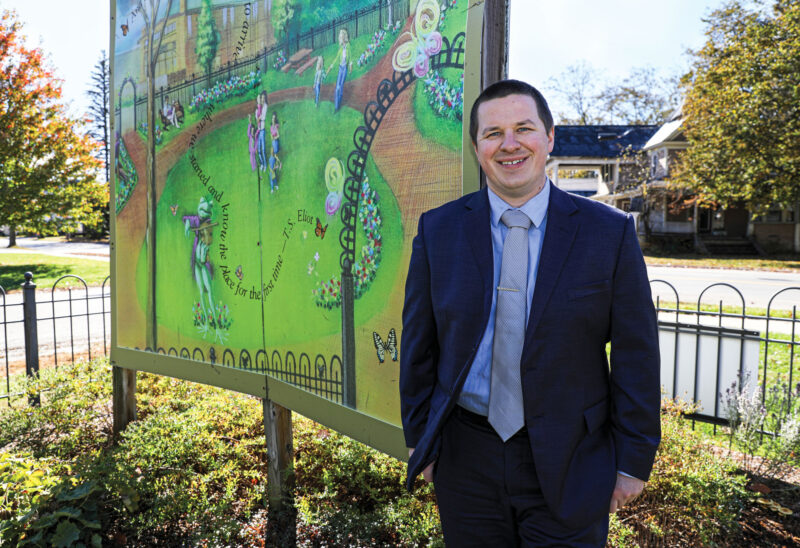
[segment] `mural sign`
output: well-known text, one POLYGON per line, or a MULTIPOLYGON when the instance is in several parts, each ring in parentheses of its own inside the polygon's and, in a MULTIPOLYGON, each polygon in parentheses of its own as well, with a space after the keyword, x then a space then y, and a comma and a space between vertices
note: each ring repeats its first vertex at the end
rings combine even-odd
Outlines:
MULTIPOLYGON (((114 317, 112 361, 118 365, 227 386, 222 379, 239 371, 249 372, 246 379, 276 379, 362 415, 399 427, 398 376, 404 282, 419 214, 462 194, 464 93, 467 18, 481 17, 482 3, 457 0, 342 0, 320 3, 309 0, 111 0, 115 14, 113 65, 115 146, 114 317), (192 364, 206 372, 211 365, 214 374, 192 375, 192 364)), ((261 396, 264 384, 259 389, 239 388, 261 396)))

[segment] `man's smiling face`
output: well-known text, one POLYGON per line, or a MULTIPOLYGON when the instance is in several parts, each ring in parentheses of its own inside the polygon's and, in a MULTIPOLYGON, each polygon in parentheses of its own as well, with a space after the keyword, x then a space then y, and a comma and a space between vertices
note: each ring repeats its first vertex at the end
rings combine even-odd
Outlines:
POLYGON ((487 177, 489 187, 510 205, 520 206, 540 191, 545 183, 545 166, 548 154, 552 151, 554 143, 554 128, 547 132, 538 112, 535 100, 527 95, 513 94, 508 96, 487 101, 478 106, 478 128, 475 146, 477 158, 487 177))

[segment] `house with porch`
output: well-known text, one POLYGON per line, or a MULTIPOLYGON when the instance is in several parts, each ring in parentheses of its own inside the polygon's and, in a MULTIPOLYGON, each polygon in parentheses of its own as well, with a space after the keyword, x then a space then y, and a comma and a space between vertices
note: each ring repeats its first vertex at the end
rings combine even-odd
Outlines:
POLYGON ((618 188, 640 185, 642 168, 637 163, 635 152, 640 151, 645 144, 658 130, 657 125, 556 125, 554 149, 549 156, 545 169, 553 183, 561 189, 579 195, 600 199, 627 211, 629 202, 610 200, 618 188))
POLYGON ((645 180, 622 182, 611 187, 607 195, 596 194, 595 198, 637 215, 637 226, 640 236, 652 239, 684 240, 698 251, 725 254, 757 253, 765 251, 800 251, 800 203, 786 209, 774 207, 765 215, 754 218, 743 204, 722 208, 700 206, 691 194, 685 193, 669 185, 671 174, 680 155, 689 145, 683 131, 684 119, 679 107, 668 121, 653 134, 640 149, 647 154, 648 172, 645 180))

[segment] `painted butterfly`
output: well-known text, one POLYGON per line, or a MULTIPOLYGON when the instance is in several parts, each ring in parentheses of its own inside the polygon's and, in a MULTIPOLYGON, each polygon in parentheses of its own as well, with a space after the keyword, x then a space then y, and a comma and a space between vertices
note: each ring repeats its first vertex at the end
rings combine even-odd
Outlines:
POLYGON ((129 29, 128 25, 126 24, 122 24, 121 27, 121 29, 123 36, 127 36, 129 29))
POLYGON ((315 235, 321 238, 322 239, 324 239, 326 231, 328 227, 327 223, 323 228, 323 226, 319 218, 317 216, 316 221, 315 235))
POLYGON ((176 205, 171 205, 169 206, 172 214, 174 216, 176 216, 179 204, 174 204, 176 205))
POLYGON ((243 266, 239 265, 236 270, 235 273, 237 277, 241 280, 243 279, 243 272, 242 267, 243 266))
POLYGON ((373 340, 380 363, 384 363, 385 359, 385 354, 387 351, 391 354, 392 361, 397 361, 398 356, 396 332, 394 328, 391 328, 388 335, 386 343, 384 343, 379 334, 373 331, 373 340))

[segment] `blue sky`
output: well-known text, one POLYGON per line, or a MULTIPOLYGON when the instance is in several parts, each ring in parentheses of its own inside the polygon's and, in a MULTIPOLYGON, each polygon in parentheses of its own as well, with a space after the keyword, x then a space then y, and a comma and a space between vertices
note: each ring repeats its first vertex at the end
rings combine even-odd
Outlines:
MULTIPOLYGON (((687 48, 698 48, 704 41, 702 17, 723 4, 722 0, 523 0, 511 0, 510 76, 528 81, 540 88, 548 95, 547 80, 560 74, 569 65, 585 60, 601 72, 607 81, 623 78, 633 67, 652 66, 666 74, 683 73, 688 67, 687 48)), ((16 9, 32 44, 39 45, 48 53, 58 75, 64 79, 64 92, 74 114, 85 112, 88 104, 85 92, 89 86, 91 69, 103 50, 108 50, 109 32, 109 0, 0 0, 0 9, 16 9)), ((556 98, 549 98, 555 112, 559 107, 556 98)))

